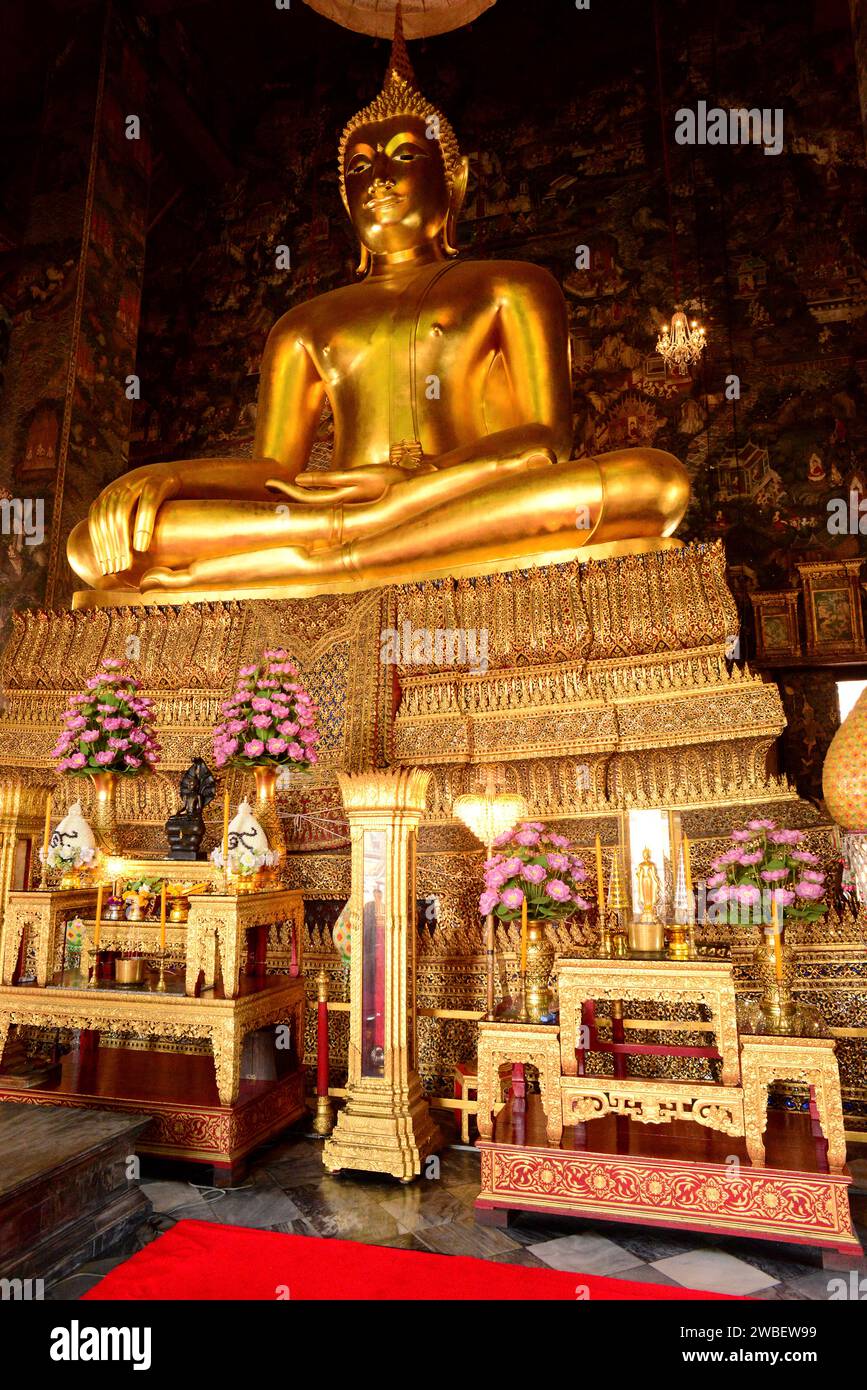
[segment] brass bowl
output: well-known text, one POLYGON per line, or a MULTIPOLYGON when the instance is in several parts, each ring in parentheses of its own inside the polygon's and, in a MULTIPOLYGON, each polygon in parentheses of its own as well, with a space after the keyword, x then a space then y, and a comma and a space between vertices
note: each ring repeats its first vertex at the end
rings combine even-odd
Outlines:
POLYGON ((653 954, 662 953, 665 945, 665 928, 661 922, 646 923, 638 921, 628 923, 627 931, 628 941, 630 951, 645 954, 653 954))
POLYGON ((115 961, 115 981, 120 984, 127 984, 140 983, 144 978, 145 961, 142 957, 125 959, 120 958, 115 961))

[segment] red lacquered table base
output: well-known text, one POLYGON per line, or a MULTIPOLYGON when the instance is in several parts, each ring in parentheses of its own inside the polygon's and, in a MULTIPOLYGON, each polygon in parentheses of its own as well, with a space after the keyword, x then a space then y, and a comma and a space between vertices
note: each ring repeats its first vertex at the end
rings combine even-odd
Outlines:
POLYGON ((539 1095, 528 1096, 522 1113, 510 1101, 498 1115, 491 1140, 480 1139, 482 1187, 474 1208, 478 1222, 505 1226, 512 1211, 536 1211, 581 1218, 757 1238, 820 1248, 827 1268, 851 1268, 863 1253, 852 1227, 847 1191, 850 1174, 822 1171, 822 1148, 815 1143, 809 1115, 771 1110, 768 1119, 765 1168, 751 1165, 743 1141, 681 1120, 662 1125, 637 1125, 622 1117, 608 1116, 565 1129, 559 1148, 548 1145, 539 1095))
POLYGON ((81 1032, 81 1047, 64 1057, 58 1084, 28 1091, 0 1089, 0 1101, 91 1109, 147 1116, 150 1122, 136 1142, 136 1153, 212 1166, 216 1185, 237 1182, 244 1170, 244 1160, 253 1150, 306 1114, 304 1068, 297 1065, 274 1080, 242 1080, 238 1099, 232 1107, 219 1104, 212 1057, 153 1050, 143 1051, 120 1048, 95 1048, 93 1035, 81 1032))

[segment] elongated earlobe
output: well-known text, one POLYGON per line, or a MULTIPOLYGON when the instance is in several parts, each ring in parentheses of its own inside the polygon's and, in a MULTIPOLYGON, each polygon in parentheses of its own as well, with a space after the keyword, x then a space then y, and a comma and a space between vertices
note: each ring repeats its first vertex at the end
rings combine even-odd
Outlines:
POLYGON ((356 275, 360 278, 366 275, 370 267, 370 253, 367 247, 361 243, 360 252, 360 258, 358 266, 356 268, 356 275))
POLYGON ((457 237, 457 222, 466 194, 467 189, 469 164, 467 158, 463 157, 460 162, 460 168, 452 188, 448 214, 442 232, 442 244, 444 253, 450 257, 458 256, 457 237))

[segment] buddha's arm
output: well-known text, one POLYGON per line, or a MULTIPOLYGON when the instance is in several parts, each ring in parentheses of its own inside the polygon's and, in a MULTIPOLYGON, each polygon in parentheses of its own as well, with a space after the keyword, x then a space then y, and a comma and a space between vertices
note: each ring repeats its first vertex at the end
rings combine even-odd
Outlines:
POLYGON ((275 476, 293 478, 308 459, 324 396, 324 386, 305 346, 299 313, 291 310, 279 321, 270 334, 263 359, 253 457, 208 458, 152 464, 127 473, 104 489, 91 508, 87 519, 94 556, 103 574, 120 573, 132 564, 132 550, 145 553, 151 546, 158 509, 169 499, 235 498, 256 501, 274 501, 265 484, 275 476))
POLYGON ((570 458, 573 434, 568 319, 565 301, 557 281, 541 266, 511 264, 508 273, 496 276, 493 288, 497 311, 494 327, 494 346, 501 357, 509 386, 514 427, 487 438, 485 445, 495 444, 509 454, 526 438, 528 448, 542 445, 551 450, 557 462, 570 458), (514 440, 511 449, 507 438, 514 440))

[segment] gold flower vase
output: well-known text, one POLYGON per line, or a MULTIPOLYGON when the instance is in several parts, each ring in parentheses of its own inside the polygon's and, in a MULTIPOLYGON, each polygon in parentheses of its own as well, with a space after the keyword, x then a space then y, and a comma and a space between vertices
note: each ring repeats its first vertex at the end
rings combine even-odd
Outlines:
POLYGON ((254 814, 265 832, 270 849, 284 855, 286 851, 285 835, 277 808, 276 789, 278 770, 272 766, 262 766, 254 768, 256 788, 254 814))
POLYGON ((116 807, 116 795, 118 775, 115 771, 100 771, 89 773, 95 792, 94 804, 92 813, 93 829, 100 847, 106 853, 116 854, 119 848, 117 830, 116 807))
POLYGON ((754 951, 754 962, 761 991, 758 1007, 759 1025, 764 1032, 787 1034, 798 1033, 800 1025, 800 1008, 792 993, 794 978, 794 968, 791 953, 787 948, 783 933, 780 934, 780 967, 778 971, 773 933, 760 929, 754 951))
POLYGON ((525 981, 525 996, 524 1007, 530 1021, 539 1022, 543 1013, 547 1012, 549 993, 549 980, 553 966, 556 952, 547 940, 544 920, 530 920, 527 925, 527 965, 525 981))

